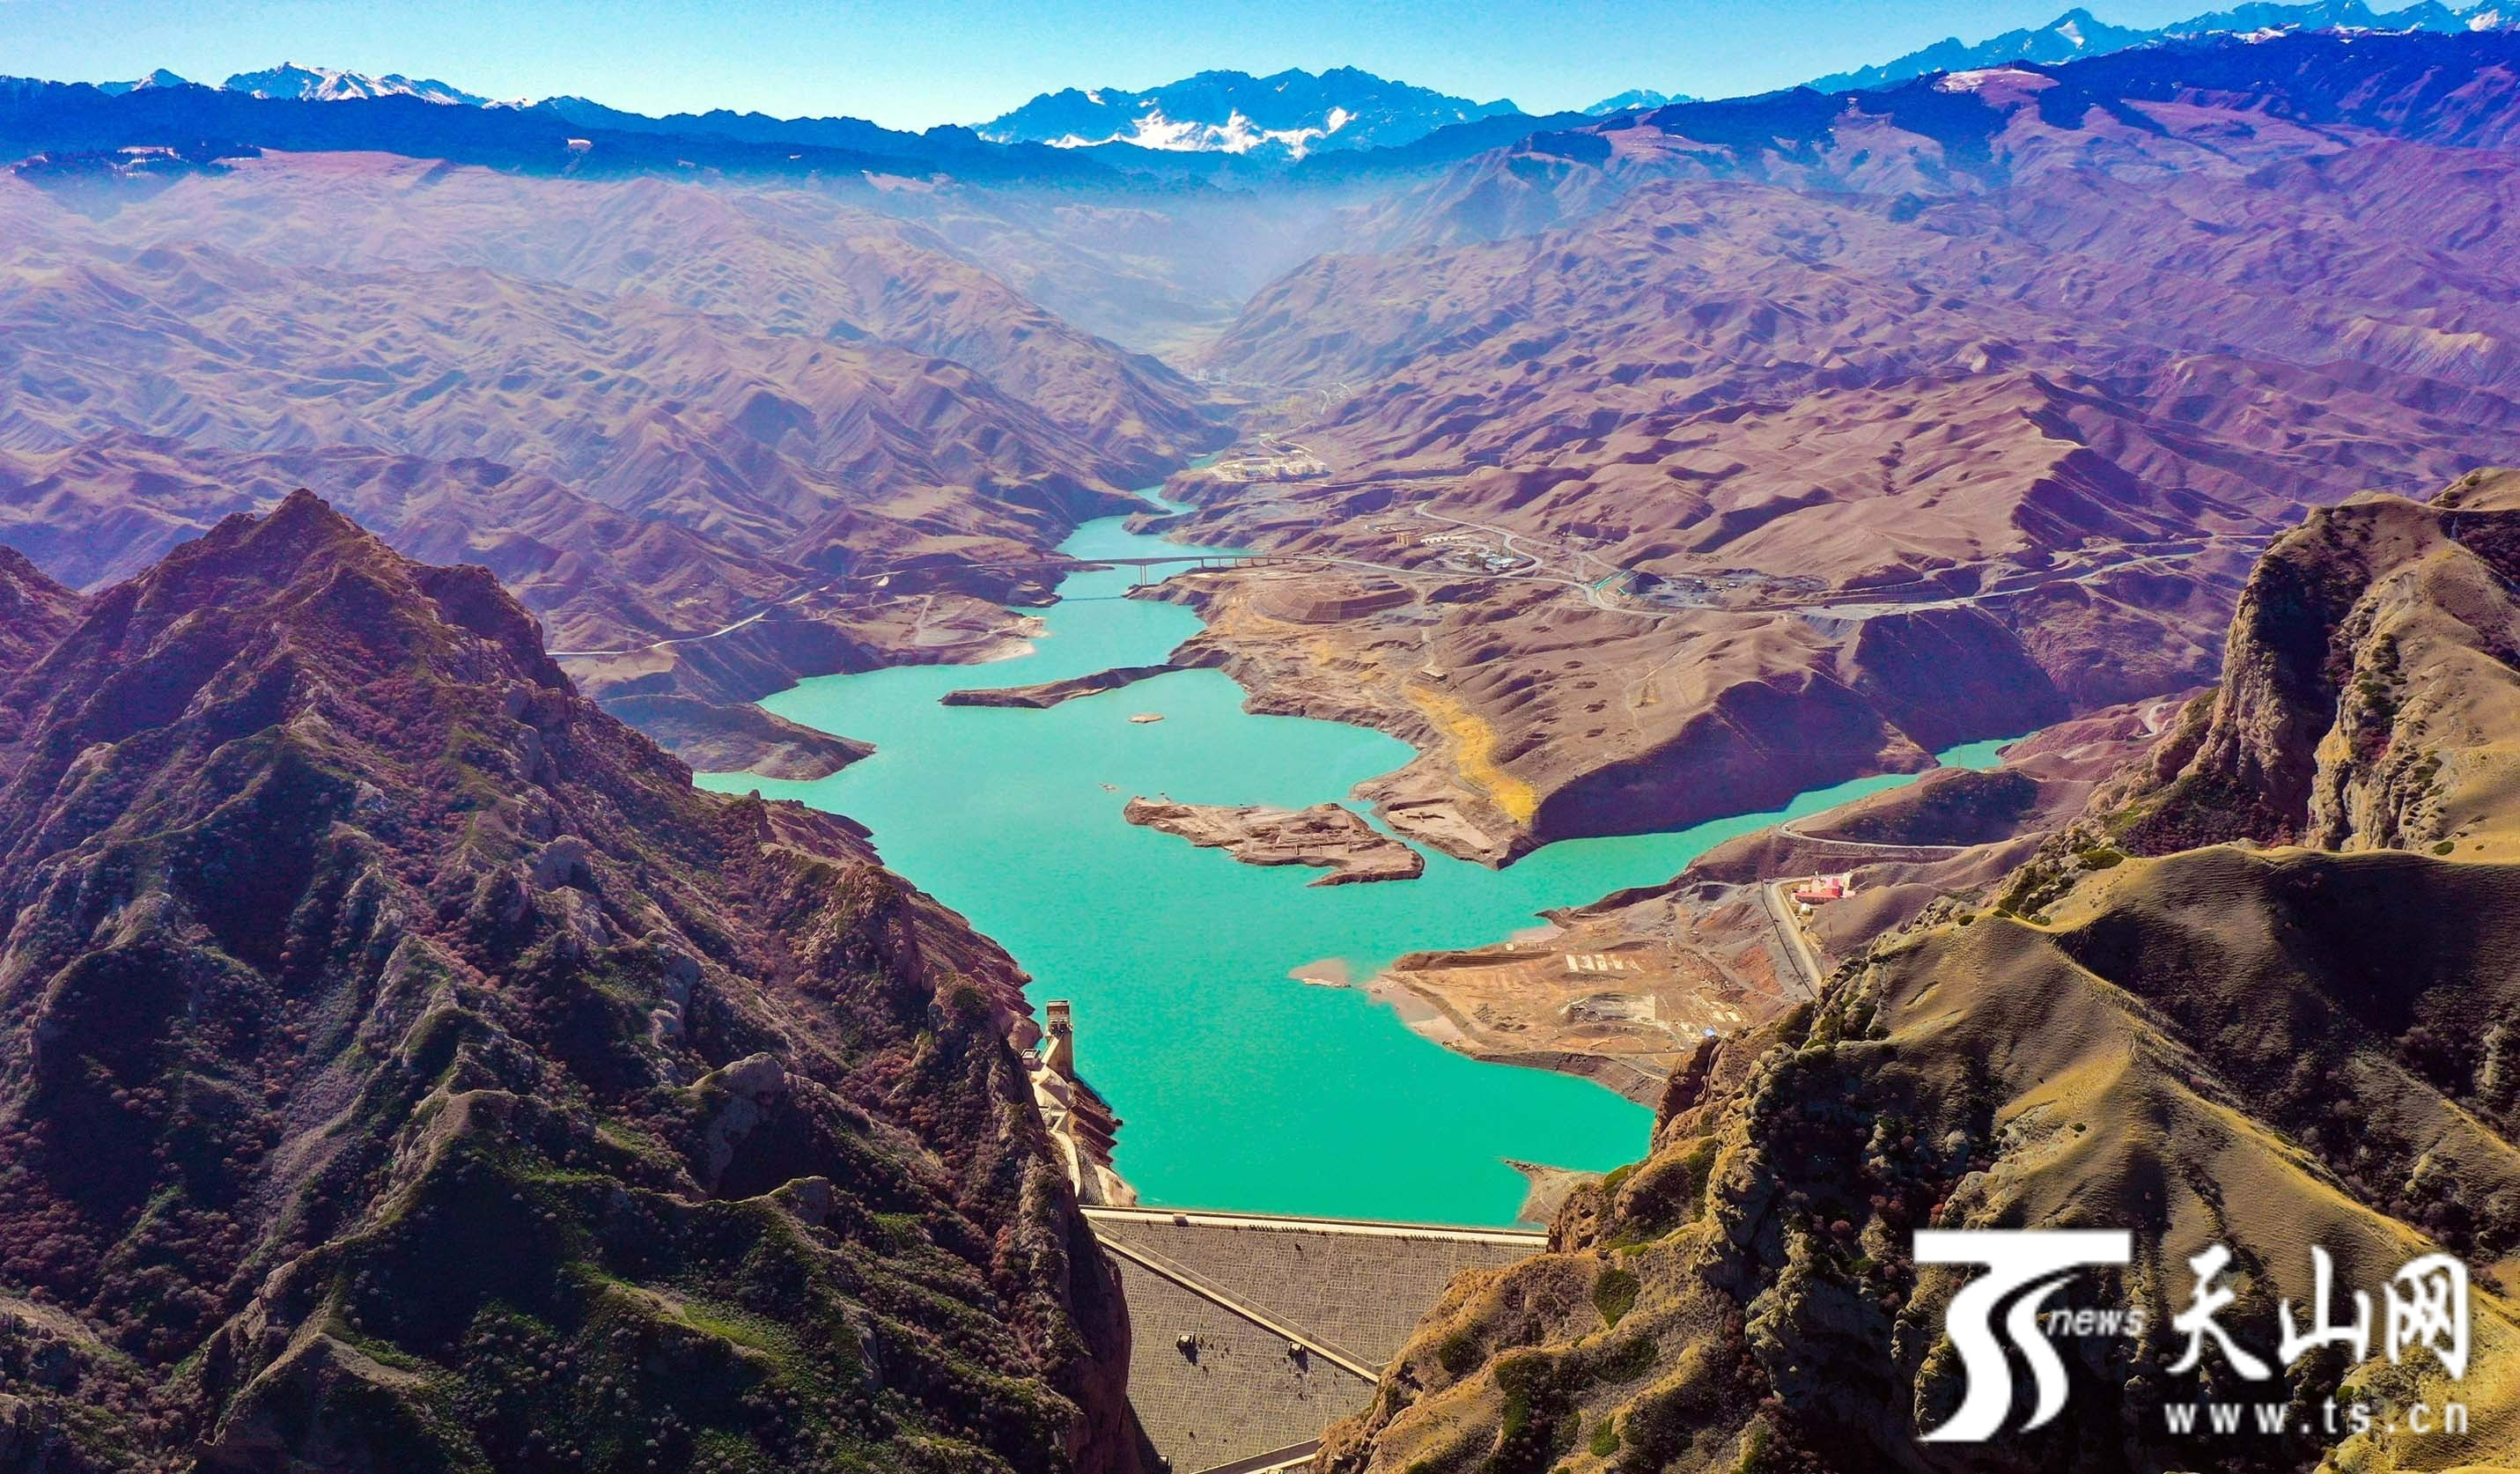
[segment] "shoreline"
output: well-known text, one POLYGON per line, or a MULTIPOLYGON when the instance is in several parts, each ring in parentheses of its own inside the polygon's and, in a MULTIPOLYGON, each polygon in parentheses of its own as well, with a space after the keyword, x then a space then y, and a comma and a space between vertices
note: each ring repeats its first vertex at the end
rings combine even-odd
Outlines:
POLYGON ((1390 1007, 1413 1033, 1462 1056, 1485 1063, 1556 1073, 1587 1081, 1651 1111, 1658 1104, 1669 1072, 1657 1073, 1617 1056, 1567 1050, 1507 1050, 1480 1044, 1459 1017, 1438 999, 1385 971, 1369 982, 1364 990, 1370 998, 1390 1007))
MULTIPOLYGON (((879 785, 844 772, 821 785, 757 784, 868 822, 885 860, 1009 949, 1031 975, 1030 1005, 1070 998, 1093 1038, 1082 1068, 1132 1122, 1119 1151, 1131 1182, 1161 1201, 1507 1225, 1529 1189, 1498 1170, 1508 1158, 1605 1170, 1643 1150, 1670 1061, 1502 1042, 1387 979, 1369 989, 1359 960, 1552 934, 1543 917, 1627 887, 1662 883, 1738 825, 1549 846, 1503 870, 1439 856, 1410 887, 1334 886, 1321 903, 1296 900, 1311 887, 1226 878, 1226 871, 1169 862, 1107 831, 1110 793, 1208 790, 1291 804, 1374 782, 1424 756, 1377 728, 1328 719, 1278 726, 1228 670, 1190 670, 1156 737, 1118 739, 1126 707, 1088 699, 974 727, 935 697, 968 678, 941 669, 921 678, 890 671, 872 689, 838 676, 800 686, 772 709, 812 726, 862 730, 895 754, 879 785), (1248 1119, 1238 1071, 1262 1070, 1316 1046, 1365 1063, 1248 1119), (1292 937, 1313 959, 1291 967, 1251 967, 1292 937), (1323 993, 1363 991, 1394 1009, 1328 1006, 1323 993), (1115 927, 1136 937, 1116 958, 1103 936, 1115 927), (1361 1118, 1384 1123, 1371 1139, 1354 1131, 1361 1118), (1516 1069, 1461 1074, 1458 1061, 1516 1069), (1067 789, 1091 789, 1088 813, 1067 789), (1011 890, 1010 865, 1030 877, 1011 890)), ((1048 607, 1037 666, 1000 679, 1065 678, 1159 660, 1204 624, 1197 607, 1125 597, 1126 576, 1087 569, 1048 607)), ((1097 521, 1068 550, 1078 562, 1161 546, 1097 521)), ((1837 802, 1836 792, 1817 789, 1794 813, 1837 802)))

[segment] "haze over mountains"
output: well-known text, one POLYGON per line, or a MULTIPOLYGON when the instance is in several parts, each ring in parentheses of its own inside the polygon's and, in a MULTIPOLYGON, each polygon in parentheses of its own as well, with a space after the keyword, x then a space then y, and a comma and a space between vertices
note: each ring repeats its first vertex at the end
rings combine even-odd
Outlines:
MULTIPOLYGON (((0 186, 14 240, 8 354, 29 385, 0 418, 14 533, 73 579, 93 585, 123 577, 230 512, 269 506, 293 485, 321 486, 408 549, 490 563, 545 617, 557 648, 605 651, 721 628, 776 602, 784 617, 709 649, 705 673, 664 655, 618 677, 642 696, 748 701, 804 671, 869 664, 890 624, 810 602, 865 595, 875 577, 934 565, 947 589, 1012 596, 1069 527, 1220 436, 1193 390, 1173 373, 1054 320, 916 227, 807 195, 772 201, 656 181, 566 187, 369 156, 325 156, 243 163, 89 221, 20 183, 0 186), (101 353, 123 367, 100 380, 101 353)), ((941 656, 957 617, 933 609, 917 648, 941 656)))
POLYGON ((220 514, 310 481, 416 551, 487 559, 533 604, 600 699, 640 700, 669 737, 803 674, 908 658, 970 658, 1016 633, 991 601, 1041 596, 1065 530, 1243 424, 1303 443, 1322 474, 1187 485, 1211 537, 1432 573, 1438 526, 1518 538, 1567 582, 1622 576, 1569 612, 1548 582, 1491 581, 1311 636, 1369 672, 1329 696, 1236 578, 1186 583, 1213 616, 1201 646, 1276 705, 1363 719, 1417 740, 1428 756, 1380 797, 1447 847, 1493 861, 1553 836, 1686 822, 1858 772, 1915 765, 1945 742, 2199 683, 2253 544, 2310 501, 2439 482, 2479 460, 2517 459, 2499 210, 2513 37, 2478 32, 2201 39, 1835 98, 1809 91, 1612 115, 1448 158, 1442 131, 1402 147, 1316 155, 1265 196, 1120 168, 1036 145, 956 144, 991 160, 976 180, 837 167, 846 155, 714 135, 727 162, 779 151, 762 175, 656 167, 696 135, 604 131, 573 156, 549 113, 375 100, 295 103, 195 90, 22 89, 0 122, 24 137, 183 119, 327 131, 425 152, 447 118, 551 134, 558 172, 253 150, 164 175, 49 161, 0 191, 19 255, 0 316, 23 390, 0 416, 17 540, 81 581, 109 579, 220 514), (147 511, 75 489, 189 485, 147 511), (1530 683, 1516 666, 1545 649, 1561 680, 1530 683), (1725 775, 1722 788, 1668 783, 1678 771, 1725 775))
POLYGON ((1396 821, 1445 848, 1491 857, 1569 834, 1695 824, 1748 792, 1774 803, 1833 774, 1922 764, 1925 750, 2211 679, 2219 625, 2256 540, 2317 503, 2375 485, 2412 493, 2476 464, 2520 458, 2500 217, 2516 186, 2498 143, 2511 133, 2507 35, 2194 42, 2165 66, 2147 51, 1952 85, 1919 81, 1845 104, 1811 93, 1689 106, 1536 138, 1468 162, 1374 214, 1363 248, 1320 257, 1265 288, 1208 352, 1212 373, 1288 393, 1277 433, 1323 464, 1302 480, 1182 478, 1196 535, 1437 575, 1452 564, 1435 532, 1534 561, 1530 578, 1478 580, 1290 640, 1253 574, 1187 580, 1212 620, 1200 644, 1275 705, 1373 722, 1432 755, 1377 792, 1396 821))

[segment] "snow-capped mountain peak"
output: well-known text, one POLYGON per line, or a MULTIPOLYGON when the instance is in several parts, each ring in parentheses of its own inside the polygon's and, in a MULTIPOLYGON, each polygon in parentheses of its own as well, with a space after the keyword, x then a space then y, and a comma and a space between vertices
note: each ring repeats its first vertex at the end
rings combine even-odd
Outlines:
POLYGON ((1826 92, 1882 87, 1937 71, 1959 73, 2023 62, 2052 65, 2167 40, 2220 34, 2248 38, 2305 30, 2418 30, 2444 32, 2512 28, 2506 8, 2467 9, 2439 0, 2419 0, 2383 11, 2374 6, 2397 4, 2397 0, 2242 0, 2231 7, 2156 27, 2120 26, 2100 20, 2078 6, 2043 27, 2018 29, 1971 44, 1953 37, 1891 61, 1815 79, 1810 85, 1826 92))
POLYGON ((1603 99, 1582 110, 1587 113, 1596 116, 1605 116, 1628 112, 1659 108, 1695 100, 1686 95, 1664 93, 1655 89, 1634 88, 1603 99))
POLYGON ((137 91, 177 87, 192 85, 189 80, 161 67, 135 80, 112 81, 96 84, 99 90, 109 95, 118 96, 137 91))
POLYGON ((1234 71, 1210 71, 1143 92, 1114 88, 1071 89, 1042 95, 977 129, 981 137, 995 143, 1033 142, 1067 148, 1119 144, 1171 152, 1203 152, 1297 157, 1326 149, 1387 147, 1411 142, 1442 126, 1517 111, 1507 101, 1481 104, 1343 67, 1316 74, 1293 69, 1264 78, 1234 71))
POLYGON ((1147 149, 1170 152, 1205 152, 1240 155, 1271 147, 1284 151, 1290 158, 1303 158, 1314 142, 1335 132, 1350 116, 1335 108, 1325 126, 1266 130, 1237 108, 1220 124, 1169 119, 1159 106, 1149 104, 1129 132, 1102 138, 1071 134, 1048 141, 1057 147, 1071 148, 1117 142, 1147 149))
POLYGON ((274 68, 231 75, 223 85, 224 90, 259 97, 314 101, 341 101, 404 95, 442 105, 479 107, 488 105, 490 100, 433 79, 417 79, 398 74, 378 76, 326 67, 308 67, 286 62, 274 68))

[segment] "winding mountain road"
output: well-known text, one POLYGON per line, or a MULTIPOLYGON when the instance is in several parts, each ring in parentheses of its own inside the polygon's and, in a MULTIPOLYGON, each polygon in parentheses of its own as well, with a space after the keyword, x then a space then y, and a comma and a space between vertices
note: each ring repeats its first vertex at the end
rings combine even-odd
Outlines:
MULTIPOLYGON (((1545 582, 1572 589, 1595 610, 1652 620, 1700 615, 1709 611, 1745 614, 1797 611, 1807 617, 1862 619, 1902 612, 1969 606, 2056 580, 2056 570, 2018 570, 2026 576, 1969 594, 1920 600, 1843 599, 1832 602, 1773 601, 1733 606, 1646 607, 1603 599, 1599 583, 1556 570, 1542 555, 1517 541, 1524 536, 1498 525, 1451 516, 1418 504, 1412 509, 1419 516, 1494 537, 1502 553, 1530 560, 1529 568, 1467 574, 1500 582, 1545 582)), ((717 629, 617 648, 548 651, 554 658, 593 658, 623 655, 714 640, 739 632, 780 609, 851 581, 875 581, 918 569, 897 568, 833 575, 717 629)), ((2116 557, 2062 575, 2063 581, 2087 582, 2129 567, 2153 566, 2195 558, 2228 542, 2246 552, 2267 541, 2265 536, 2210 534, 2199 547, 2162 552, 2119 544, 2116 557)), ((1462 570, 1432 569, 1329 554, 1286 553, 1267 555, 1272 561, 1299 562, 1368 571, 1404 579, 1465 576, 1462 570)), ((962 565, 975 571, 1053 565, 1029 561, 962 565)), ((1941 587, 1918 579, 1902 586, 1941 587)), ((1847 843, 1806 836, 1819 843, 1847 843)), ((1084 559, 1073 566, 1092 566, 1094 560, 1084 559)))

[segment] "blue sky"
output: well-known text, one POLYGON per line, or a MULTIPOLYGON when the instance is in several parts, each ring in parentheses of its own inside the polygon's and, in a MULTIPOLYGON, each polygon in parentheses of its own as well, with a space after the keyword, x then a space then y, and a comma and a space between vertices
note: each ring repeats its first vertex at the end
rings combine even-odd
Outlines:
MULTIPOLYGON (((0 0, 0 72, 86 81, 132 76, 160 66, 207 82, 284 61, 430 76, 496 97, 575 94, 651 113, 727 106, 784 114, 849 114, 903 128, 982 120, 1058 85, 1145 87, 1208 67, 1264 71, 1349 65, 1482 100, 1505 95, 1532 111, 1580 106, 1633 86, 1714 97, 1761 90, 1891 56, 1956 33, 1969 40, 2052 19, 2070 0, 1490 0, 1480 6, 1420 0, 1224 0, 1157 6, 1067 0, 872 4, 833 0, 0 0)), ((2156 24, 2214 7, 2208 0, 2102 0, 2089 8, 2115 23, 2156 24)))

